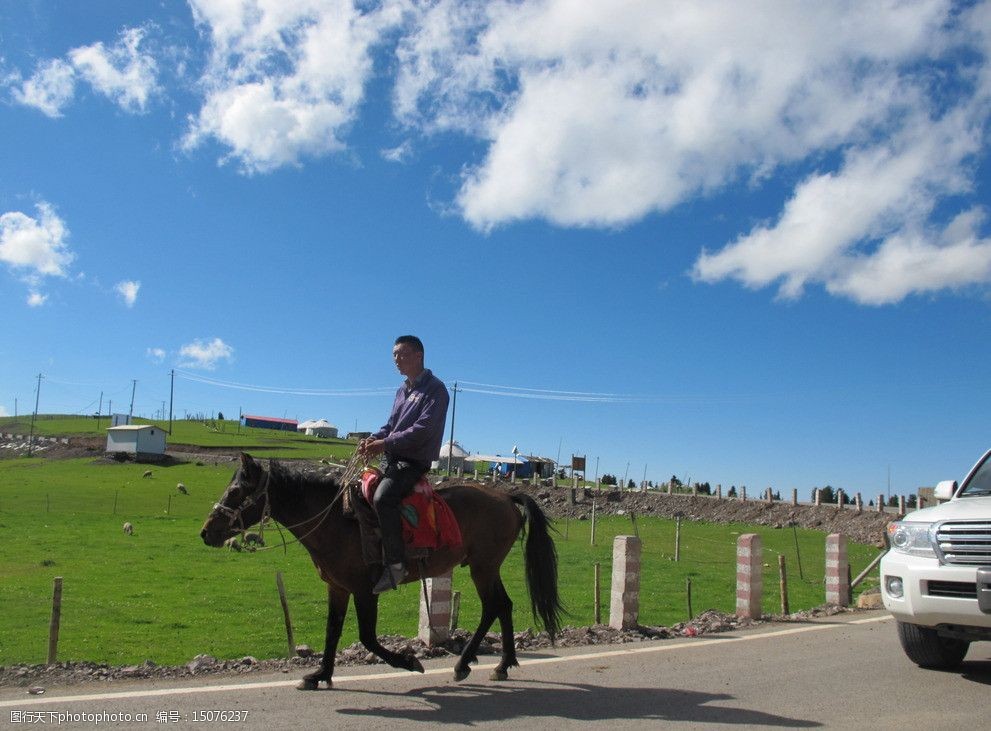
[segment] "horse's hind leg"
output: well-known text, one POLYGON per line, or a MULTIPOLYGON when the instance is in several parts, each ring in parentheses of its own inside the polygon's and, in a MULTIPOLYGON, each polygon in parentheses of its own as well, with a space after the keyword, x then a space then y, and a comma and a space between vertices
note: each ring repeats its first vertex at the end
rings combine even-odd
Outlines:
POLYGON ((377 637, 377 612, 378 596, 368 591, 361 593, 356 593, 354 597, 359 629, 359 639, 367 649, 392 667, 424 673, 424 669, 421 663, 412 653, 402 654, 393 653, 380 644, 377 637))
POLYGON ((325 682, 328 688, 332 687, 332 677, 337 647, 341 634, 350 594, 345 590, 333 585, 328 585, 328 611, 324 652, 319 670, 305 676, 297 687, 300 690, 318 690, 320 680, 325 682))
POLYGON ((482 569, 472 566, 471 574, 482 603, 482 612, 480 622, 475 632, 463 650, 454 669, 454 677, 456 681, 464 680, 471 672, 470 664, 477 661, 477 651, 482 640, 496 618, 501 615, 502 605, 502 597, 508 598, 504 591, 498 592, 495 586, 502 585, 497 573, 493 574, 489 568, 482 569))
POLYGON ((497 597, 501 597, 500 601, 501 607, 498 614, 501 629, 502 645, 502 654, 501 661, 491 674, 490 679, 497 681, 508 680, 508 668, 520 666, 516 655, 515 638, 512 621, 512 614, 513 604, 500 578, 496 582, 495 592, 497 597))

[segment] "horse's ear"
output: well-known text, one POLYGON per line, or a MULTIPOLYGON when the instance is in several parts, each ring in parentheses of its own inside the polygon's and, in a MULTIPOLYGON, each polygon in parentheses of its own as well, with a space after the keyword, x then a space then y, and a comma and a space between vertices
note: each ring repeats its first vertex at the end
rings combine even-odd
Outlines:
POLYGON ((247 469, 255 465, 254 461, 249 454, 241 451, 240 458, 241 464, 243 468, 247 469))

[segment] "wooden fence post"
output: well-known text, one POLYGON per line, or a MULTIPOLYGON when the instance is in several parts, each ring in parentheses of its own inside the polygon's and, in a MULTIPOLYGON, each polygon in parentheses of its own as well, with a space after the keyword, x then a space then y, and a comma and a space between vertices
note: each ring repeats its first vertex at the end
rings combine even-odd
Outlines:
POLYGON ((56 663, 57 659, 57 650, 59 635, 61 611, 62 589, 63 578, 58 576, 54 578, 52 609, 50 623, 47 662, 48 666, 56 663))
POLYGON ((789 605, 787 585, 786 563, 784 555, 779 554, 778 558, 779 572, 780 602, 781 612, 783 616, 789 614, 789 605))
POLYGON ((759 535, 751 533, 739 535, 737 542, 737 579, 736 602, 736 615, 745 618, 759 619, 762 615, 762 566, 761 540, 759 535))
POLYGON ((296 655, 295 643, 289 607, 285 589, 281 572, 276 572, 276 581, 282 609, 287 637, 288 651, 287 657, 291 658, 296 655))
POLYGON ((878 494, 876 506, 877 512, 884 512, 885 505, 886 501, 885 496, 882 492, 882 494, 878 494))
POLYGON ((641 545, 640 540, 634 536, 615 536, 612 565, 610 619, 610 626, 618 630, 635 628, 638 624, 640 575, 641 545))

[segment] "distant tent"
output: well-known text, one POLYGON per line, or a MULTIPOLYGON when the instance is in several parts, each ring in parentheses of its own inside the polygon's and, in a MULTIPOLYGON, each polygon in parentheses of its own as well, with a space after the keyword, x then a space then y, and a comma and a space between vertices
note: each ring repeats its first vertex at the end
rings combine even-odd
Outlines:
POLYGON ((448 470, 448 463, 450 454, 450 469, 453 471, 464 468, 465 459, 469 453, 461 447, 457 442, 454 442, 452 447, 450 442, 444 442, 440 449, 439 459, 431 464, 433 469, 448 470))
POLYGON ((298 424, 297 431, 302 432, 308 435, 326 438, 335 438, 339 435, 337 427, 331 424, 324 419, 318 420, 308 420, 298 424))

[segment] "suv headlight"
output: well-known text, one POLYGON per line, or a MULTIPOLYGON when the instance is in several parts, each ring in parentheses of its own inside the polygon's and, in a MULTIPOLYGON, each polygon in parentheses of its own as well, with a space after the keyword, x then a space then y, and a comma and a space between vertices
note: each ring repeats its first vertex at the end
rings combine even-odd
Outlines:
POLYGON ((901 553, 920 557, 935 558, 935 554, 929 534, 931 523, 916 523, 904 521, 893 521, 886 526, 892 550, 901 553))

